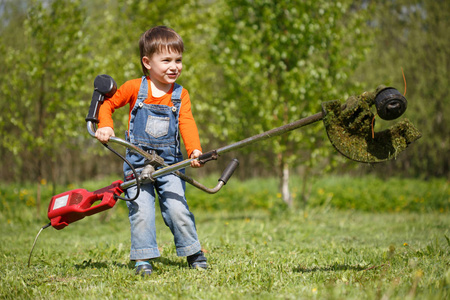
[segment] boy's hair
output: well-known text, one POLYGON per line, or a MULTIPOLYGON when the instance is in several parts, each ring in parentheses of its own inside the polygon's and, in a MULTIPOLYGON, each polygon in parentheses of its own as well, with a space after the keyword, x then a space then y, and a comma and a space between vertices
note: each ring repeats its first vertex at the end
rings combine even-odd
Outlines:
POLYGON ((182 53, 184 52, 184 46, 183 41, 179 34, 172 29, 165 26, 157 26, 148 30, 141 35, 139 42, 140 57, 142 69, 145 75, 149 75, 147 70, 143 64, 142 59, 145 55, 149 58, 156 53, 160 53, 165 50, 167 50, 171 52, 182 53))

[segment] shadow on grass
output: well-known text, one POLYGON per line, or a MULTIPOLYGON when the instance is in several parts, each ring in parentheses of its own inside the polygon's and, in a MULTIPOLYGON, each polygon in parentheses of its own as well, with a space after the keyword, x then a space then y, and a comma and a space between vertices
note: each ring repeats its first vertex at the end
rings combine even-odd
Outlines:
POLYGON ((89 261, 83 261, 82 264, 76 264, 75 267, 77 270, 84 269, 102 269, 110 267, 111 265, 122 268, 130 268, 128 269, 134 268, 134 264, 131 263, 131 262, 127 264, 119 263, 115 261, 111 262, 98 262, 92 261, 92 259, 87 260, 89 261))
MULTIPOLYGON (((105 269, 110 267, 111 266, 115 266, 121 268, 135 269, 135 265, 134 261, 131 261, 126 264, 115 262, 117 261, 110 262, 106 262, 104 261, 100 262, 92 261, 92 259, 87 260, 89 261, 83 261, 82 264, 76 264, 75 267, 77 270, 84 269, 105 269)), ((179 261, 175 261, 167 258, 160 257, 150 260, 152 261, 161 263, 165 265, 176 266, 180 268, 187 267, 188 267, 187 262, 185 263, 179 261)))
POLYGON ((359 271, 366 270, 368 266, 352 265, 343 265, 339 264, 339 265, 328 266, 320 267, 314 267, 308 268, 300 266, 297 267, 293 269, 294 272, 305 273, 310 273, 320 271, 341 271, 350 270, 359 271))
POLYGON ((182 262, 178 260, 173 260, 163 257, 160 257, 153 259, 150 261, 159 262, 165 265, 171 266, 175 266, 181 268, 186 268, 188 267, 187 260, 186 262, 182 262))

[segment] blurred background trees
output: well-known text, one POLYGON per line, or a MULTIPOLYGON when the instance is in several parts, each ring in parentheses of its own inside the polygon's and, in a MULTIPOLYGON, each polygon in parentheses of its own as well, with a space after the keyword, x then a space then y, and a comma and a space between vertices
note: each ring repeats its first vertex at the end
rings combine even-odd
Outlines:
MULTIPOLYGON (((369 167, 345 160, 337 155, 328 141, 322 124, 313 125, 241 150, 232 154, 242 160, 239 175, 243 178, 258 176, 278 176, 286 182, 286 174, 302 175, 304 179, 325 172, 375 173, 416 177, 449 176, 449 112, 448 78, 450 45, 446 34, 449 28, 450 1, 412 0, 384 1, 375 5, 374 1, 329 1, 203 0, 171 1, 169 9, 166 1, 111 0, 101 1, 73 0, 2 0, 0 4, 0 135, 0 178, 4 181, 48 181, 54 183, 66 183, 114 173, 120 177, 121 160, 98 158, 106 153, 86 132, 84 119, 91 99, 93 79, 99 74, 110 74, 120 86, 124 81, 141 76, 137 44, 140 34, 152 26, 164 24, 177 30, 185 41, 184 69, 180 81, 190 92, 204 150, 210 150, 285 124, 320 111, 320 102, 336 99, 344 100, 350 95, 374 89, 381 84, 393 86, 403 92, 402 67, 407 81, 408 110, 405 115, 422 131, 423 137, 393 161, 369 167)), ((127 109, 115 113, 116 131, 118 135, 126 129, 127 109)), ((215 173, 227 160, 206 167, 195 174, 215 173)), ((390 124, 378 121, 377 131, 390 124)), ((290 196, 288 192, 283 196, 288 203, 290 196)))
POLYGON ((377 172, 387 174, 396 174, 425 177, 436 176, 449 177, 450 147, 450 98, 448 90, 449 83, 450 55, 450 41, 446 36, 450 26, 450 2, 443 0, 434 1, 422 0, 401 0, 397 1, 383 1, 383 5, 378 4, 371 23, 376 33, 372 50, 364 63, 360 65, 359 70, 356 74, 356 79, 373 84, 380 81, 385 84, 395 86, 403 93, 403 86, 400 68, 404 68, 407 84, 408 109, 405 115, 421 130, 423 137, 415 143, 396 160, 389 163, 377 166, 377 172))
MULTIPOLYGON (((212 52, 216 63, 222 67, 225 89, 212 105, 222 108, 219 114, 233 131, 227 131, 227 137, 236 140, 278 127, 319 112, 321 101, 338 98, 349 91, 348 77, 364 57, 369 38, 364 21, 369 11, 352 5, 352 1, 269 1, 261 0, 249 1, 240 1, 226 1, 224 7, 218 10, 222 15, 218 17, 217 33, 212 44, 212 52)), ((300 165, 314 166, 317 159, 316 154, 329 155, 331 147, 325 148, 322 137, 323 125, 319 123, 266 141, 260 145, 245 150, 256 158, 255 162, 266 168, 272 169, 274 175, 280 176, 280 190, 283 200, 291 206, 292 199, 288 184, 290 171, 300 165)))

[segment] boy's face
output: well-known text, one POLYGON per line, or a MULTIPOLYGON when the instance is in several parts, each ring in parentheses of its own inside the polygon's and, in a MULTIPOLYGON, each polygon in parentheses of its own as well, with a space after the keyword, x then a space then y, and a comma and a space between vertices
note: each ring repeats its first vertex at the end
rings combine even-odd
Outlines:
POLYGON ((170 85, 174 83, 180 75, 182 70, 182 54, 175 52, 170 52, 169 49, 161 52, 153 54, 150 58, 145 55, 142 59, 144 66, 149 70, 149 74, 150 78, 153 82, 162 84, 163 85, 170 85))

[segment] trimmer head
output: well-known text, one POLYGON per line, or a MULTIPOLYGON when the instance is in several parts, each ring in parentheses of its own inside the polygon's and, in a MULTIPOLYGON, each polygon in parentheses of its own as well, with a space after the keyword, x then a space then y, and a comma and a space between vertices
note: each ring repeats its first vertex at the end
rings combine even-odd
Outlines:
POLYGON ((338 152, 350 159, 360 162, 371 163, 380 162, 395 158, 413 142, 421 137, 421 133, 416 129, 412 123, 405 119, 386 130, 379 132, 374 132, 374 121, 375 114, 371 111, 371 107, 375 105, 379 116, 386 120, 392 120, 398 118, 406 109, 406 100, 397 90, 387 87, 381 86, 374 92, 365 92, 358 96, 350 96, 344 104, 337 100, 322 103, 323 115, 323 120, 329 139, 338 152))

